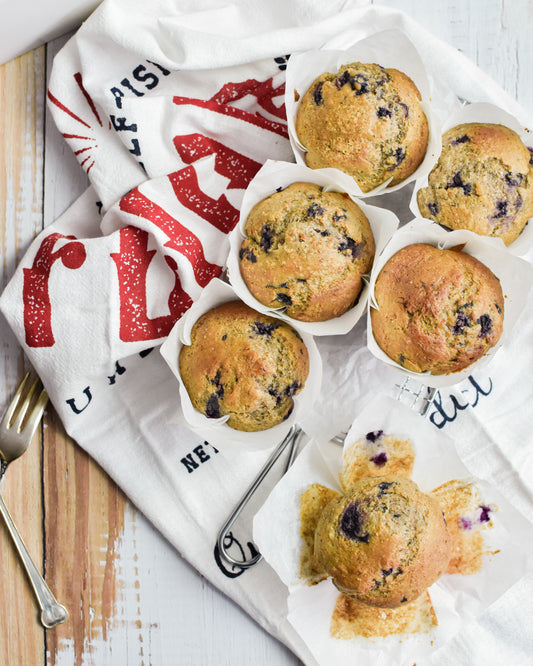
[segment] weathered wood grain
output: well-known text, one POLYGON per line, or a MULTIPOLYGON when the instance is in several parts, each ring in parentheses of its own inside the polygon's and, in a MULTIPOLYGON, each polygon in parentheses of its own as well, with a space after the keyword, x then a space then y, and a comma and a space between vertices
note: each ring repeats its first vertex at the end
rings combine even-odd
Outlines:
POLYGON ((108 629, 116 612, 118 556, 119 539, 123 532, 126 498, 101 469, 65 434, 56 414, 52 410, 44 433, 43 458, 43 483, 46 578, 60 600, 69 607, 70 615, 68 621, 47 633, 47 665, 55 666, 60 652, 68 645, 72 645, 73 665, 91 664, 91 644, 108 641, 108 629))
MULTIPOLYGON (((42 157, 43 153, 42 106, 44 83, 44 47, 0 67, 0 105, 2 121, 0 133, 0 247, 2 262, 2 285, 6 282, 26 247, 41 225, 42 199, 42 157)), ((0 616, 0 664, 42 664, 44 633, 37 620, 38 608, 31 594, 27 577, 6 530, 0 520, 0 608, 4 609, 0 616)), ((42 530, 41 461, 40 436, 36 434, 27 453, 10 466, 0 488, 6 503, 37 566, 42 562, 42 530)), ((2 364, 1 409, 5 407, 22 373, 23 356, 13 337, 2 321, 0 358, 2 364)))
POLYGON ((401 10, 413 18, 433 34, 458 49, 488 74, 526 109, 533 107, 533 88, 529 71, 529 64, 532 58, 532 48, 529 36, 533 22, 533 3, 529 0, 448 0, 444 2, 419 2, 415 0, 373 0, 372 4, 381 5, 401 10))

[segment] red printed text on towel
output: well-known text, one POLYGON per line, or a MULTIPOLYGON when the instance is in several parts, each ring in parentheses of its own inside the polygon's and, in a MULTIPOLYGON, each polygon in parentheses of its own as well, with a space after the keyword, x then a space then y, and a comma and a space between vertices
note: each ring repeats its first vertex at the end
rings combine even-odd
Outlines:
MULTIPOLYGON (((175 257, 182 257, 188 261, 199 286, 205 287, 212 278, 220 275, 222 268, 206 259, 201 241, 185 224, 152 200, 137 186, 119 201, 119 210, 143 221, 143 229, 130 225, 119 230, 119 250, 109 255, 115 266, 118 283, 120 339, 125 342, 153 340, 166 336, 176 321, 192 305, 192 299, 182 287, 179 264, 175 257), (167 240, 162 247, 170 251, 162 254, 167 267, 172 272, 174 284, 168 297, 168 314, 152 317, 148 315, 147 273, 157 250, 148 249, 149 231, 153 228, 166 234, 167 240)), ((202 190, 193 161, 214 154, 214 170, 228 179, 227 189, 244 189, 260 167, 260 164, 222 144, 199 134, 176 137, 176 147, 187 166, 169 175, 168 180, 178 202, 188 211, 223 233, 231 231, 238 221, 239 213, 224 194, 215 200, 202 190)), ((86 260, 86 249, 82 241, 53 232, 42 241, 31 268, 24 268, 23 302, 26 342, 31 347, 51 347, 55 342, 52 326, 52 309, 49 291, 50 278, 54 265, 58 263, 70 271, 77 270, 86 260)))

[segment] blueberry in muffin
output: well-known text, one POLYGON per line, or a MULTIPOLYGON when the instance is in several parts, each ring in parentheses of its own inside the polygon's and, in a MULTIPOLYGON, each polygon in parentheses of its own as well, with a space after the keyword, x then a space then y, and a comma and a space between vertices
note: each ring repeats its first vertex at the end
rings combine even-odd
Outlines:
POLYGON ((397 185, 410 176, 418 167, 424 158, 428 146, 429 128, 427 118, 420 105, 421 95, 414 82, 404 72, 374 64, 356 62, 342 66, 337 73, 326 72, 316 78, 299 103, 295 125, 297 137, 306 150, 306 164, 312 168, 334 167, 351 175, 365 194, 391 178, 391 185, 397 185))
POLYGON ((373 606, 394 608, 414 601, 446 571, 451 555, 450 541, 442 510, 436 498, 423 493, 413 481, 404 477, 388 475, 361 479, 349 488, 345 493, 329 502, 321 514, 315 531, 314 552, 316 570, 328 573, 337 588, 345 595, 362 603, 373 606))
POLYGON ((530 153, 516 132, 500 124, 475 122, 457 125, 443 135, 441 156, 428 176, 428 185, 417 192, 417 205, 422 216, 431 219, 446 229, 467 229, 481 235, 501 238, 506 245, 510 245, 522 232, 528 220, 533 214, 533 166, 530 153))
POLYGON ((303 389, 309 372, 309 357, 307 348, 300 335, 289 325, 277 319, 260 314, 240 301, 232 301, 209 310, 197 320, 191 331, 191 344, 182 346, 179 357, 180 375, 194 407, 206 416, 213 419, 228 415, 227 425, 237 430, 248 431, 264 430, 279 424, 290 415, 294 406, 294 396, 303 389))
POLYGON ((460 371, 479 359, 497 343, 503 331, 504 301, 500 281, 487 266, 469 254, 452 249, 444 250, 422 242, 403 247, 386 262, 375 281, 374 296, 377 307, 370 310, 372 331, 377 344, 393 361, 414 372, 428 372, 439 375, 460 371))
POLYGON ((273 308, 284 308, 287 315, 300 321, 324 321, 343 315, 357 302, 363 287, 363 276, 370 271, 374 259, 375 245, 373 234, 367 218, 359 206, 345 193, 323 191, 321 187, 313 183, 296 182, 258 202, 248 215, 244 230, 246 237, 241 246, 239 254, 241 275, 252 295, 264 305, 273 308))

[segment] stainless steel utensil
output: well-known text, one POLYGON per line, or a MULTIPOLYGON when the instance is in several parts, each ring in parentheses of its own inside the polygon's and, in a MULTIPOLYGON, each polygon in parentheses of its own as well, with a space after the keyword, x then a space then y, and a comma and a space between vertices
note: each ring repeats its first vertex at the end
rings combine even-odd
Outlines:
MULTIPOLYGON (((0 479, 2 478, 9 464, 24 453, 29 445, 42 416, 48 400, 48 395, 37 377, 29 387, 30 373, 27 373, 17 390, 0 423, 0 479)), ((65 621, 68 617, 68 613, 65 607, 56 600, 33 561, 0 494, 0 511, 26 570, 41 610, 41 622, 45 628, 51 628, 65 621)))
POLYGON ((227 551, 225 547, 226 538, 231 528, 238 517, 276 462, 288 446, 291 445, 289 456, 285 471, 287 471, 295 457, 297 445, 303 433, 301 429, 297 426, 292 426, 287 435, 269 457, 257 476, 245 492, 226 522, 223 526, 218 535, 217 544, 220 554, 228 564, 242 568, 248 568, 256 564, 262 559, 262 555, 258 553, 248 560, 235 560, 227 551))

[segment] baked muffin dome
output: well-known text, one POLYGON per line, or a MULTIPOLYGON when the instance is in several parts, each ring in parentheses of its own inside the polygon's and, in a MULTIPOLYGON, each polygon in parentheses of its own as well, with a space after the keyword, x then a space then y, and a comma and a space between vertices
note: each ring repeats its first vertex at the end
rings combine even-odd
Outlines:
POLYGON ((503 331, 504 301, 500 282, 487 266, 469 254, 454 250, 443 250, 428 244, 418 243, 404 247, 390 258, 382 269, 375 282, 374 296, 378 309, 371 308, 371 322, 373 335, 380 348, 393 360, 409 370, 416 372, 430 372, 436 375, 452 373, 461 370, 477 360, 496 344, 503 331))
POLYGON ((442 510, 436 499, 421 492, 417 485, 408 478, 396 476, 383 476, 363 479, 351 486, 345 495, 331 501, 322 512, 315 533, 314 552, 317 568, 331 576, 334 584, 345 595, 367 605, 393 608, 413 601, 445 572, 451 556, 451 545, 442 510))
POLYGON ((194 407, 209 418, 217 418, 229 414, 227 425, 237 430, 248 431, 265 430, 278 424, 288 417, 294 407, 293 398, 303 388, 309 372, 309 358, 307 348, 299 334, 290 326, 279 320, 258 313, 240 301, 232 301, 216 307, 201 316, 194 325, 191 332, 191 344, 182 346, 179 358, 180 375, 194 407))
POLYGON ((487 123, 465 123, 452 128, 443 135, 442 152, 438 161, 428 177, 428 186, 419 190, 417 194, 417 202, 421 215, 436 222, 447 229, 467 229, 481 235, 499 237, 507 246, 517 238, 533 213, 533 166, 531 154, 516 132, 502 125, 487 123))
POLYGON ((240 269, 243 279, 253 296, 264 305, 273 308, 285 307, 287 315, 301 321, 325 321, 344 314, 356 303, 363 286, 362 276, 370 271, 375 253, 374 237, 368 220, 362 210, 346 193, 325 192, 315 183, 296 182, 258 202, 248 216, 244 230, 246 237, 240 248, 240 269))
POLYGON ((341 67, 338 73, 324 73, 315 80, 303 96, 298 108, 295 126, 297 137, 307 151, 306 162, 310 168, 335 167, 353 176, 363 192, 370 191, 392 177, 391 186, 400 183, 413 173, 422 161, 427 149, 429 132, 427 119, 420 105, 421 94, 413 81, 404 73, 395 69, 386 69, 377 64, 367 64, 356 62, 341 67))

